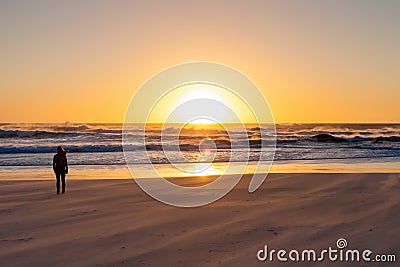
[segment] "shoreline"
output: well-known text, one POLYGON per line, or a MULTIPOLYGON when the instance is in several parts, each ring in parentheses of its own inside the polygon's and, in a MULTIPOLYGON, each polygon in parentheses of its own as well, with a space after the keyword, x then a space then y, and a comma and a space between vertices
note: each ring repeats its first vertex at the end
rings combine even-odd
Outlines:
MULTIPOLYGON (((327 160, 323 162, 312 160, 304 160, 274 161, 269 172, 266 167, 265 170, 261 169, 258 173, 334 173, 400 173, 400 158, 384 158, 365 161, 364 159, 350 161, 346 160, 327 160)), ((121 179, 132 178, 129 170, 125 164, 112 165, 70 165, 70 172, 67 176, 67 179, 75 180, 110 179, 121 179)), ((0 166, 0 180, 54 180, 54 175, 50 166, 0 166)), ((185 178, 199 176, 198 174, 188 175, 176 170, 172 165, 166 164, 155 164, 154 167, 165 177, 176 178, 174 177, 185 178)), ((212 163, 210 173, 203 173, 201 176, 220 175, 229 175, 229 173, 224 174, 224 163, 212 163)), ((138 164, 134 167, 139 169, 140 178, 153 178, 152 173, 148 171, 150 165, 138 164)), ((250 162, 244 174, 250 174, 254 173, 255 165, 258 162, 250 162)), ((240 167, 242 163, 232 163, 238 165, 237 170, 242 170, 240 167)), ((232 170, 236 170, 234 166, 232 170)))

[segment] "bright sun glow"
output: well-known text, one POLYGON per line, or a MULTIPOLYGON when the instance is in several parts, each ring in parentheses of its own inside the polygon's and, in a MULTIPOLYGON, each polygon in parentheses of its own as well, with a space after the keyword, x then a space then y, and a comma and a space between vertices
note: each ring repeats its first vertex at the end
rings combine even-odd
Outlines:
POLYGON ((192 124, 203 124, 207 125, 211 124, 215 124, 215 121, 208 119, 204 118, 201 118, 193 120, 189 123, 189 125, 192 124))
POLYGON ((148 122, 157 123, 179 123, 202 124, 229 123, 241 123, 239 122, 251 123, 256 121, 253 113, 246 103, 239 97, 229 90, 215 85, 205 84, 189 84, 173 89, 159 99, 159 100, 154 106, 148 118, 148 122), (200 118, 193 120, 196 117, 200 118))

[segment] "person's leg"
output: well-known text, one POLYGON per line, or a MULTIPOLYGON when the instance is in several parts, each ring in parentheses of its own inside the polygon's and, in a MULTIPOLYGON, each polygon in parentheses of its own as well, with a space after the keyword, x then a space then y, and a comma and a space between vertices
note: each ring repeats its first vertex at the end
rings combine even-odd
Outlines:
POLYGON ((62 185, 62 193, 65 193, 65 173, 61 173, 62 185))
POLYGON ((57 172, 56 175, 56 184, 57 194, 61 193, 60 192, 60 173, 57 172))

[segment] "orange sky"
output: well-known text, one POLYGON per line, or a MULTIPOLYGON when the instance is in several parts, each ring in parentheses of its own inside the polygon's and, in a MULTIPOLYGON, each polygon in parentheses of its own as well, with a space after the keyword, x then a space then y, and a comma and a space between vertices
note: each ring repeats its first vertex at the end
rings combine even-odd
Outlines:
POLYGON ((157 72, 172 65, 194 60, 213 61, 229 65, 240 70, 248 76, 260 87, 269 103, 277 122, 400 122, 400 49, 400 1, 394 1, 246 1, 135 1, 47 1, 37 2, 1 1, 0 6, 0 122, 122 122, 126 108, 132 96, 141 83, 157 72))

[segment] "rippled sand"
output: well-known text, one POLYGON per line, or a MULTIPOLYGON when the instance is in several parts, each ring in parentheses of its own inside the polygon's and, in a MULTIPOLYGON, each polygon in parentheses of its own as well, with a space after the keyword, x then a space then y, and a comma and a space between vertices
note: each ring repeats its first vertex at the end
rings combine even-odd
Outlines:
MULTIPOLYGON (((232 192, 217 202, 198 208, 176 208, 157 202, 140 190, 133 180, 69 180, 66 195, 55 195, 54 181, 0 181, 0 261, 2 266, 255 266, 280 265, 278 261, 259 263, 255 254, 265 245, 275 249, 324 249, 330 246, 335 247, 337 238, 346 238, 349 248, 370 249, 376 253, 393 253, 399 255, 400 241, 398 237, 400 230, 400 174, 289 174, 271 174, 259 190, 251 194, 247 193, 248 177, 244 178, 232 192)), ((199 181, 194 178, 185 180, 186 185, 194 185, 199 181)), ((333 263, 332 266, 344 266, 344 263, 333 263)), ((289 263, 280 263, 285 267, 289 263)), ((332 264, 326 261, 323 265, 332 264)), ((367 266, 375 266, 373 262, 367 266)))

